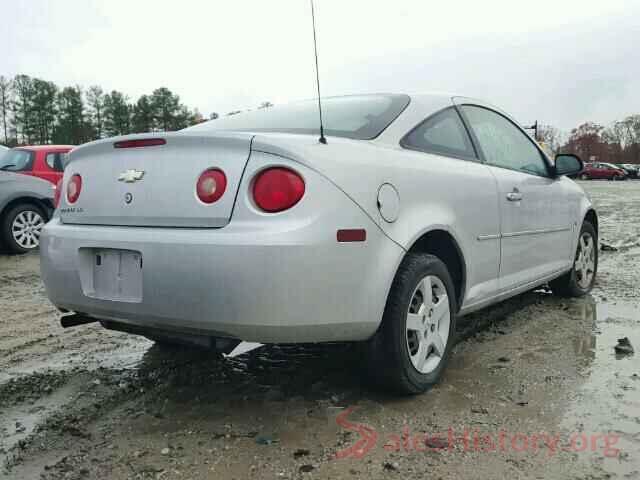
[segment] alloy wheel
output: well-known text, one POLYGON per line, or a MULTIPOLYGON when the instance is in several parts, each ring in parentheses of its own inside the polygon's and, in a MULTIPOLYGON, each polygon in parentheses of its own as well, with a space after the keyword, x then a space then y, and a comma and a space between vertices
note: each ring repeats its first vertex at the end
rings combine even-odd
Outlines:
POLYGON ((45 222, 41 215, 38 212, 30 210, 26 210, 19 213, 14 219, 11 226, 11 232, 14 239, 19 246, 25 249, 33 249, 39 247, 40 234, 45 222))
POLYGON ((589 288, 593 279, 595 272, 595 243, 593 237, 587 232, 583 232, 579 239, 574 268, 576 275, 576 280, 579 287, 583 289, 589 288))
POLYGON ((406 320, 406 338, 409 355, 414 368, 422 374, 428 374, 436 369, 444 356, 447 345, 451 323, 451 315, 447 293, 444 283, 436 276, 428 275, 419 282, 411 298, 406 320))

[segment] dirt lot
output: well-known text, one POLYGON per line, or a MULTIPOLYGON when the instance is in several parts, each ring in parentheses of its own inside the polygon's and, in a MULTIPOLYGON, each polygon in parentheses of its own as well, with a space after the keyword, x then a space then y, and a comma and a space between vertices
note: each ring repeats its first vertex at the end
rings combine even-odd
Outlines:
POLYGON ((0 477, 23 479, 94 478, 187 479, 210 478, 510 478, 635 479, 640 477, 640 182, 584 182, 600 212, 602 240, 620 249, 601 253, 598 282, 592 296, 575 300, 559 299, 543 291, 532 292, 464 319, 454 357, 442 383, 426 395, 397 398, 368 390, 359 377, 357 352, 351 346, 264 347, 233 358, 219 358, 207 352, 162 348, 142 338, 110 332, 93 325, 63 330, 40 282, 38 255, 0 257, 0 477), (616 357, 612 346, 624 335, 636 346, 636 356, 616 357))

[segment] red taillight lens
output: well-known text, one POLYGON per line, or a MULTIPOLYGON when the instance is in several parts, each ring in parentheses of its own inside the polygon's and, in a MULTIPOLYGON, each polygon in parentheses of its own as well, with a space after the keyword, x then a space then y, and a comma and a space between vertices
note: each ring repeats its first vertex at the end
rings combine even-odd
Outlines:
POLYGON ((227 180, 225 175, 220 169, 211 169, 202 173, 198 179, 196 186, 196 192, 199 199, 203 202, 209 204, 213 203, 220 199, 226 190, 227 180))
POLYGON ((139 139, 120 141, 114 143, 114 148, 138 148, 143 147, 164 145, 166 144, 166 140, 162 138, 150 138, 148 139, 139 139))
POLYGON ((261 209, 266 212, 274 213, 286 210, 298 203, 305 193, 305 183, 302 177, 294 171, 287 168, 279 167, 275 167, 262 171, 256 178, 253 185, 253 195, 256 205, 261 209))
POLYGON ((80 196, 82 185, 82 177, 78 174, 74 174, 70 179, 67 185, 67 199, 68 203, 72 204, 76 202, 80 196))
POLYGON ((58 208, 60 202, 62 186, 63 182, 61 178, 57 183, 55 187, 54 196, 54 208, 58 208))

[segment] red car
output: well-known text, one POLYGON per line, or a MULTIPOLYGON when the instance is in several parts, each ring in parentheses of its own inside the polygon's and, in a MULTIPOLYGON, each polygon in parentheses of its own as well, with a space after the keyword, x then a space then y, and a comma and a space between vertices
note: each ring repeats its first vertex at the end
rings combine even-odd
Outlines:
POLYGON ((626 179, 627 175, 624 170, 610 163, 598 162, 584 163, 584 169, 580 175, 580 179, 584 180, 595 179, 622 180, 626 179))
POLYGON ((44 145, 40 146, 31 146, 17 147, 10 150, 0 157, 0 170, 15 172, 38 177, 42 179, 47 180, 56 185, 63 175, 63 162, 64 156, 74 147, 67 145, 44 145))

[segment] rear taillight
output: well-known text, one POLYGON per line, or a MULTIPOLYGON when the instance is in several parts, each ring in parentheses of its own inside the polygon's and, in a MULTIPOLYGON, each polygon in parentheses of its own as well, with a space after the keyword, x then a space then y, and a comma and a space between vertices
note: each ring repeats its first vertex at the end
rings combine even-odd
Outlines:
POLYGON ((197 180, 196 191, 198 198, 204 203, 210 204, 215 202, 222 197, 226 189, 227 181, 225 174, 220 169, 210 169, 203 172, 197 180))
POLYGON ((63 182, 61 178, 57 183, 54 188, 54 208, 58 208, 60 202, 62 186, 63 182))
POLYGON ((149 138, 147 139, 139 139, 119 141, 114 143, 114 148, 138 148, 143 147, 164 145, 166 144, 166 140, 162 138, 149 138))
POLYGON ((257 206, 263 211, 273 213, 286 210, 298 203, 305 193, 305 183, 302 177, 296 172, 287 168, 279 167, 275 167, 262 171, 256 178, 253 185, 253 198, 257 206))
POLYGON ((67 200, 69 204, 75 203, 78 199, 80 195, 82 187, 82 179, 79 174, 75 174, 71 176, 71 177, 67 185, 67 200))

